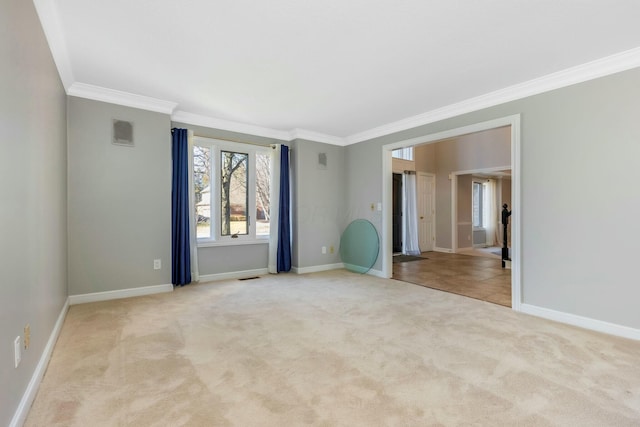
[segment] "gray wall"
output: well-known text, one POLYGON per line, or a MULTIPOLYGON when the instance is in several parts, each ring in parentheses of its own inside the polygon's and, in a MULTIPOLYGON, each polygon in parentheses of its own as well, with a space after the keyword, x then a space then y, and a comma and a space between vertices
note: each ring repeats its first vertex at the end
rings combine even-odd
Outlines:
POLYGON ((168 115, 73 97, 68 97, 68 148, 69 294, 74 295, 171 283, 171 227, 171 152, 170 119, 168 115), (131 121, 134 125, 134 148, 111 144, 113 119, 131 121), (153 270, 153 259, 162 259, 162 270, 153 270))
POLYGON ((485 245, 487 240, 487 235, 486 230, 474 230, 473 233, 473 244, 476 245, 485 245))
MULTIPOLYGON (((345 156, 345 181, 343 185, 346 189, 346 199, 343 210, 346 216, 346 224, 355 219, 367 219, 377 228, 380 240, 382 236, 382 212, 370 208, 372 203, 382 202, 382 182, 381 171, 382 167, 381 156, 381 145, 374 142, 372 145, 361 143, 347 146, 345 156)), ((382 260, 380 254, 372 269, 381 271, 382 260)), ((388 242, 388 251, 392 250, 392 242, 388 242)), ((382 240, 379 244, 382 248, 382 240)), ((391 181, 391 175, 388 180, 391 181)))
POLYGON ((519 100, 367 141, 347 147, 347 162, 350 209, 357 209, 382 196, 382 145, 456 128, 514 114, 521 114, 521 181, 522 225, 522 295, 523 303, 640 329, 640 288, 637 284, 637 242, 633 237, 640 235, 640 224, 634 219, 640 215, 640 199, 636 196, 640 173, 637 162, 640 157, 640 68, 519 100))
POLYGON ((339 249, 340 237, 350 213, 345 210, 345 168, 344 147, 298 139, 294 141, 292 167, 294 176, 293 183, 293 265, 300 268, 340 263, 339 249), (319 165, 318 158, 319 153, 326 154, 327 166, 323 167, 319 165), (321 253, 322 245, 328 249, 326 254, 321 253), (330 253, 330 246, 334 247, 334 253, 330 253))
POLYGON ((66 206, 66 123, 65 94, 38 19, 31 1, 11 0, 3 2, 0 14, 0 112, 0 234, 2 241, 0 248, 0 269, 2 276, 0 289, 0 425, 8 425, 12 418, 31 378, 67 297, 66 206), (13 341, 17 335, 23 336, 23 328, 28 323, 31 328, 31 344, 28 350, 23 351, 21 365, 14 369, 13 341))

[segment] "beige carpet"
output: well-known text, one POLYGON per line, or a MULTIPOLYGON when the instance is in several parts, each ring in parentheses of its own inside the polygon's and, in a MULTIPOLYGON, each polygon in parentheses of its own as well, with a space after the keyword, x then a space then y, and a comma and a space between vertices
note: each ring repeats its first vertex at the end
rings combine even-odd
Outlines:
POLYGON ((616 338, 520 314, 500 306, 397 281, 359 275, 340 270, 316 274, 267 276, 251 281, 228 281, 187 286, 171 293, 71 307, 47 371, 26 423, 30 426, 316 426, 636 426, 640 425, 640 342, 616 338))

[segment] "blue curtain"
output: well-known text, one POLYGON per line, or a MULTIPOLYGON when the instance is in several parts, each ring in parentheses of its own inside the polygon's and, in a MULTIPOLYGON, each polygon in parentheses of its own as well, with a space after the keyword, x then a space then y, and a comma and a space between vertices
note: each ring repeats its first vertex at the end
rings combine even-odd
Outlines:
POLYGON ((290 205, 289 163, 289 150, 287 145, 281 145, 280 168, 280 190, 279 195, 280 199, 279 210, 279 218, 278 227, 279 231, 277 253, 277 272, 286 272, 291 270, 291 244, 290 205))
POLYGON ((189 156, 188 133, 186 129, 173 128, 172 133, 172 284, 181 286, 191 282, 190 236, 189 223, 189 156))

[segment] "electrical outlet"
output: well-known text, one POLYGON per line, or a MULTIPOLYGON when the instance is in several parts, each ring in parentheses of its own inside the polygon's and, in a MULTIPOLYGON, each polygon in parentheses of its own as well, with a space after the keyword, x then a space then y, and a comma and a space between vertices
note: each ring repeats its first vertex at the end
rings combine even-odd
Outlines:
POLYGON ((155 259, 154 262, 154 270, 158 270, 161 269, 161 259, 155 259))
POLYGON ((30 326, 28 323, 24 328, 24 349, 26 350, 29 348, 30 344, 30 326))
POLYGON ((327 249, 326 246, 322 246, 321 251, 322 254, 326 254, 327 253, 327 249))
POLYGON ((14 357, 15 367, 16 369, 19 365, 21 361, 21 337, 19 336, 15 338, 14 343, 14 357))

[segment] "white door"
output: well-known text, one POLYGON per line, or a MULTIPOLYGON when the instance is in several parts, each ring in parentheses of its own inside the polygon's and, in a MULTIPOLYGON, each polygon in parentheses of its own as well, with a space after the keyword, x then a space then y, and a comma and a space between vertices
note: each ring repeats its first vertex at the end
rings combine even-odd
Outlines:
POLYGON ((419 246, 421 251, 432 251, 435 247, 435 175, 422 172, 418 172, 417 192, 418 218, 419 246))

